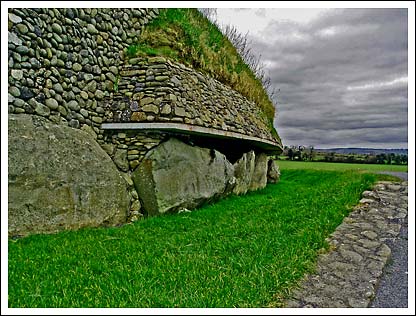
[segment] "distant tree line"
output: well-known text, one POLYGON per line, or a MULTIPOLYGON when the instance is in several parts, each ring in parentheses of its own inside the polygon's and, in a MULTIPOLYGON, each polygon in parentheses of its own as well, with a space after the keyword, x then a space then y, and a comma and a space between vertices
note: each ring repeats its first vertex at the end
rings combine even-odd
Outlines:
POLYGON ((305 147, 307 146, 285 146, 283 152, 277 159, 296 161, 312 161, 329 162, 352 163, 381 164, 404 165, 408 165, 408 156, 404 154, 387 153, 373 154, 343 154, 332 152, 322 152, 315 150, 313 146, 305 147))

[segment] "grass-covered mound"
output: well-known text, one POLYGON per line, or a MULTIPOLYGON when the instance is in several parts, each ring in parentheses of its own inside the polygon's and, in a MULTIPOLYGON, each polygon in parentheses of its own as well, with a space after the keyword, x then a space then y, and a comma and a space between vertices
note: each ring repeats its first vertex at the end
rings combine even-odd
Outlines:
POLYGON ((322 248, 326 246, 325 239, 341 222, 359 200, 362 192, 370 187, 377 177, 368 173, 304 170, 283 170, 280 182, 244 196, 234 196, 192 212, 151 218, 118 228, 83 229, 78 231, 68 231, 53 235, 36 235, 14 241, 9 241, 8 267, 9 307, 266 307, 277 298, 284 298, 305 273, 312 271, 316 259, 322 248))
POLYGON ((236 49, 220 30, 196 9, 179 9, 169 8, 160 10, 159 16, 148 24, 140 36, 140 41, 129 47, 126 53, 128 57, 163 56, 182 63, 193 68, 229 86, 240 93, 248 99, 256 103, 264 113, 270 122, 270 128, 273 134, 278 137, 274 129, 273 124, 275 109, 260 80, 256 78, 254 74, 238 54, 236 49))

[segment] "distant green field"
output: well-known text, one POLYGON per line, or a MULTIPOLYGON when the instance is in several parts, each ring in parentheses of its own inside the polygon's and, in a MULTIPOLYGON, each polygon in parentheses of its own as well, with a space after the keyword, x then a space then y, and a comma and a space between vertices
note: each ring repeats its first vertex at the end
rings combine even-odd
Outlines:
POLYGON ((406 165, 393 165, 371 164, 363 164, 341 163, 319 162, 288 161, 278 160, 277 163, 282 170, 304 169, 321 170, 331 170, 340 171, 353 170, 373 172, 384 171, 407 172, 409 167, 406 165))

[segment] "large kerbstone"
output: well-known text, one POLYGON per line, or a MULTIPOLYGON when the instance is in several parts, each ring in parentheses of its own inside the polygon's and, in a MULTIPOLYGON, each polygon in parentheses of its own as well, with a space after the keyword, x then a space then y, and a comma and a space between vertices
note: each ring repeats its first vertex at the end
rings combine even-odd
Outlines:
POLYGON ((267 179, 267 183, 274 183, 272 184, 279 182, 280 178, 280 170, 275 160, 271 159, 269 159, 268 164, 267 179))
POLYGON ((264 153, 260 153, 256 155, 255 160, 255 164, 253 173, 249 187, 249 190, 252 191, 264 188, 267 184, 268 159, 268 156, 264 153))
POLYGON ((203 203, 230 193, 235 182, 233 165, 227 160, 225 156, 217 151, 188 145, 176 139, 172 138, 150 151, 133 173, 132 177, 142 203, 143 208, 150 216, 179 210, 184 208, 191 209, 197 207, 203 203))
POLYGON ((238 161, 234 163, 234 175, 236 179, 236 184, 232 192, 238 195, 245 194, 249 190, 253 175, 255 167, 255 154, 253 150, 249 152, 244 154, 238 161))
POLYGON ((9 236, 24 235, 35 233, 49 233, 67 229, 77 229, 83 227, 110 226, 125 223, 130 201, 126 183, 109 157, 90 135, 86 132, 61 125, 55 125, 40 117, 20 114, 18 115, 9 115, 8 145, 8 206, 9 236))

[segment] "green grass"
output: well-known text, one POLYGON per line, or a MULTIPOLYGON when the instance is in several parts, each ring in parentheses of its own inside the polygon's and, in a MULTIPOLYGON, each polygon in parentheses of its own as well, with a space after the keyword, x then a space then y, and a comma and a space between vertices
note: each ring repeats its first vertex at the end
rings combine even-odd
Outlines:
POLYGON ((68 231, 53 235, 35 235, 9 242, 9 294, 9 307, 262 307, 279 304, 279 299, 285 297, 305 273, 312 271, 318 253, 327 246, 324 240, 341 222, 343 218, 359 200, 361 193, 377 179, 376 175, 366 173, 305 170, 287 170, 283 168, 281 182, 241 197, 232 196, 193 212, 151 218, 118 228, 83 229, 78 231, 68 231))
POLYGON ((280 138, 273 126, 275 107, 266 92, 260 80, 258 80, 248 66, 242 59, 233 45, 221 32, 216 25, 212 23, 196 9, 178 8, 159 9, 159 15, 146 26, 140 36, 140 41, 129 46, 126 51, 127 60, 134 57, 161 56, 177 61, 200 71, 234 89, 253 102, 261 109, 260 115, 264 115, 269 123, 269 128, 275 137, 280 138))
POLYGON ((278 160, 277 163, 282 170, 306 169, 319 170, 331 170, 340 171, 353 170, 371 172, 387 171, 404 172, 408 171, 408 165, 394 165, 372 164, 364 164, 342 163, 318 162, 290 161, 278 160))

